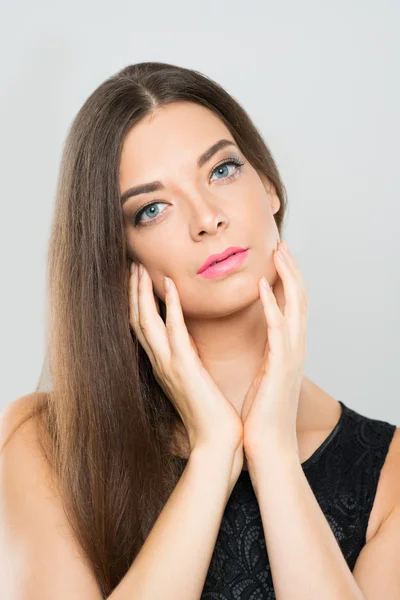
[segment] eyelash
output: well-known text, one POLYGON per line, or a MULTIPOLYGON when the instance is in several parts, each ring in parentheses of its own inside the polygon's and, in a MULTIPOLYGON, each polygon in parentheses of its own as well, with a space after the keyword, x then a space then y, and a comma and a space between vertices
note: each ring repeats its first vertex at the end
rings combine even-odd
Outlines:
MULTIPOLYGON (((221 163, 215 166, 211 172, 211 176, 218 168, 228 165, 232 165, 236 166, 236 171, 227 177, 223 178, 224 181, 232 179, 239 175, 242 167, 245 163, 240 158, 231 156, 227 158, 221 163)), ((140 222, 139 220, 143 212, 148 208, 154 204, 162 203, 161 201, 155 202, 153 201, 143 207, 138 211, 134 217, 134 226, 146 226, 146 223, 152 223, 158 220, 158 217, 157 217, 146 222, 140 222)))

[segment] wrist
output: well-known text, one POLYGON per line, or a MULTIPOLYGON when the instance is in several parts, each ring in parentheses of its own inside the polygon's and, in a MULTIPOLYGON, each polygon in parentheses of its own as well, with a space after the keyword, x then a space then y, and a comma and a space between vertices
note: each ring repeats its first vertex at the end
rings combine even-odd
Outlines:
POLYGON ((259 465, 268 466, 277 462, 294 462, 300 463, 298 444, 268 443, 264 443, 250 449, 245 449, 246 460, 247 460, 249 467, 249 471, 259 465))
POLYGON ((199 465, 201 469, 204 466, 210 476, 215 473, 217 477, 226 477, 229 482, 230 490, 235 485, 236 481, 240 474, 243 464, 244 459, 243 444, 226 444, 222 446, 220 442, 215 444, 211 443, 201 446, 195 446, 190 454, 189 460, 193 463, 199 465))

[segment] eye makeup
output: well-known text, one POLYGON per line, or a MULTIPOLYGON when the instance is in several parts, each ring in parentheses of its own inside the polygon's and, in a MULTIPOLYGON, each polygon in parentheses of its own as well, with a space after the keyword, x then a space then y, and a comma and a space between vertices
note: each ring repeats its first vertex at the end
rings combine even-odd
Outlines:
MULTIPOLYGON (((238 156, 231 156, 224 159, 212 169, 210 176, 219 169, 233 165, 235 168, 234 172, 227 176, 220 179, 222 181, 229 181, 235 178, 240 175, 242 167, 246 163, 238 156)), ((161 217, 157 214, 155 218, 152 218, 147 221, 142 221, 140 220, 145 211, 158 204, 168 204, 161 201, 152 201, 139 209, 135 214, 132 220, 135 227, 147 226, 147 223, 153 223, 158 221, 161 217)), ((159 214, 162 215, 164 211, 159 214)))

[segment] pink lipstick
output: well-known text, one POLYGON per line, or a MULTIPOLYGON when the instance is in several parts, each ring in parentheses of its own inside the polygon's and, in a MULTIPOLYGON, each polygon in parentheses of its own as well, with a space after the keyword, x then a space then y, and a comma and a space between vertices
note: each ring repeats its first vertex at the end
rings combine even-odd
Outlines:
POLYGON ((198 276, 205 278, 216 278, 230 273, 234 271, 243 264, 246 259, 250 249, 246 249, 231 254, 226 258, 209 266, 203 270, 198 272, 198 276))

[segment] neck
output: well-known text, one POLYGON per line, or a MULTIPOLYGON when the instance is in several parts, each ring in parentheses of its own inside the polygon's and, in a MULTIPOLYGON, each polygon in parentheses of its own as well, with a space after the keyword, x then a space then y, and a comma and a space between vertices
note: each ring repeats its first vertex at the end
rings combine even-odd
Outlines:
MULTIPOLYGON (((258 370, 264 355, 268 328, 262 303, 259 298, 257 301, 224 317, 212 318, 197 320, 185 319, 186 325, 196 344, 201 361, 224 395, 233 404, 240 415, 245 395, 258 370)), ((315 394, 316 388, 308 378, 304 376, 299 399, 299 406, 297 420, 297 428, 300 432, 308 427, 310 419, 310 410, 315 394)))

